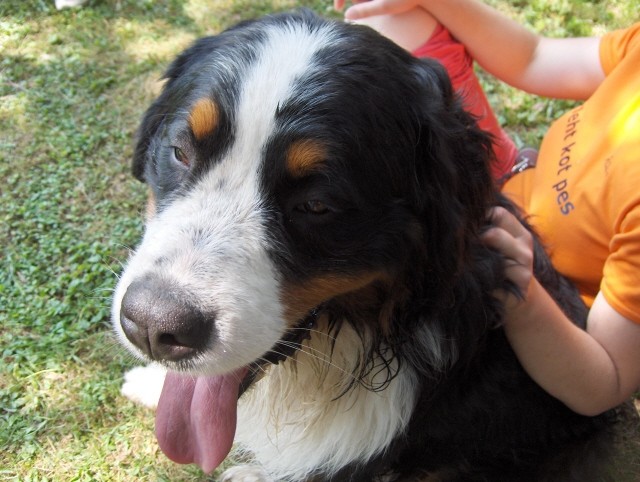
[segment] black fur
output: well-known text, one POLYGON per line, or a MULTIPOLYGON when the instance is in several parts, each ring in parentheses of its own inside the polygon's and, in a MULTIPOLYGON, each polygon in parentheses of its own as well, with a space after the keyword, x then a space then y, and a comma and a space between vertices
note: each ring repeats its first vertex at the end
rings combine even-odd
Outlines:
MULTIPOLYGON (((443 68, 436 62, 416 59, 368 29, 351 25, 336 25, 340 38, 316 55, 316 69, 300 77, 293 96, 278 109, 276 131, 264 149, 262 190, 273 217, 269 220, 273 241, 271 254, 288 282, 300 282, 322 273, 345 274, 370 270, 386 271, 391 281, 374 285, 366 291, 325 300, 323 308, 337 334, 343 321, 353 324, 371 343, 359 348, 367 352, 358 377, 372 370, 387 369, 389 381, 396 374, 391 359, 398 360, 398 370, 410 367, 420 375, 418 403, 409 426, 377 460, 364 461, 333 475, 320 474, 316 480, 369 481, 386 472, 409 477, 432 472, 449 481, 600 480, 593 463, 605 461, 611 414, 591 418, 577 415, 541 390, 521 369, 501 329, 502 308, 494 295, 496 288, 514 289, 505 278, 503 258, 479 242, 489 207, 498 204, 517 210, 495 190, 489 174, 490 140, 461 108, 443 68), (283 168, 283 153, 297 139, 317 139, 329 148, 322 172, 297 180, 283 168), (426 327, 439 335, 441 355, 438 364, 415 334, 426 327), (300 202, 311 197, 330 206, 328 214, 316 217, 299 209, 300 202), (377 355, 390 363, 385 367, 373 366, 377 355)), ((238 82, 265 27, 297 22, 313 30, 325 22, 304 12, 244 24, 215 37, 200 40, 171 65, 165 90, 144 116, 132 172, 152 186, 161 209, 226 152, 235 139, 234 118, 238 82), (171 129, 181 105, 210 93, 222 106, 223 117, 215 138, 197 147, 196 161, 189 172, 167 168, 157 148, 163 129, 171 129), (222 77, 214 67, 220 62, 229 62, 222 77)), ((573 320, 583 325, 587 313, 575 291, 553 268, 537 240, 535 266, 537 276, 573 320)))

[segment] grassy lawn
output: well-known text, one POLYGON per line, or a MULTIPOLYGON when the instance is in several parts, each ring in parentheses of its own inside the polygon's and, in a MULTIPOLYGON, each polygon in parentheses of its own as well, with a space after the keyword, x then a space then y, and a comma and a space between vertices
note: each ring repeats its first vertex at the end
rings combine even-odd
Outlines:
MULTIPOLYGON (((0 271, 0 480, 46 481, 208 480, 197 468, 173 465, 159 452, 153 434, 153 414, 130 403, 119 394, 123 370, 136 364, 116 343, 109 326, 110 296, 123 260, 141 235, 145 188, 128 174, 135 126, 157 88, 157 80, 172 57, 199 35, 213 34, 239 20, 302 5, 331 16, 330 0, 301 1, 287 0, 90 0, 84 8, 57 12, 51 0, 0 0, 0 271)), ((536 29, 551 35, 598 34, 638 19, 640 0, 596 1, 570 0, 494 1, 495 5, 536 29)), ((546 125, 570 104, 525 95, 482 76, 487 90, 506 127, 521 144, 536 145, 546 125)))

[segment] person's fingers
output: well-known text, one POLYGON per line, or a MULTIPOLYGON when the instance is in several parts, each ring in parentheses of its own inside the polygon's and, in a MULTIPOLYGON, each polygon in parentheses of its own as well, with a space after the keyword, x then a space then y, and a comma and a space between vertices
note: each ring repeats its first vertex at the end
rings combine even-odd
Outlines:
POLYGON ((517 264, 526 265, 529 261, 530 257, 529 255, 530 251, 526 243, 519 240, 506 230, 502 228, 493 226, 489 228, 481 235, 481 239, 484 244, 500 252, 506 259, 514 261, 517 264))
MULTIPOLYGON (((494 249, 501 253, 505 260, 505 274, 519 289, 522 293, 526 293, 533 277, 533 239, 531 234, 512 213, 502 208, 494 208, 489 214, 491 224, 481 236, 481 240, 485 245, 494 249)), ((505 300, 510 297, 506 295, 505 300)))
POLYGON ((494 226, 490 226, 486 231, 481 234, 481 239, 484 244, 506 255, 505 250, 511 250, 510 246, 515 241, 512 235, 502 228, 494 226))
POLYGON ((516 217, 504 208, 499 206, 493 208, 490 213, 490 221, 493 226, 503 229, 516 238, 527 237, 531 235, 528 231, 516 217))
POLYGON ((483 238, 484 242, 490 245, 501 252, 507 257, 513 259, 521 264, 528 264, 532 262, 533 254, 533 239, 532 235, 529 231, 512 213, 501 207, 495 207, 490 214, 490 219, 491 225, 483 238))

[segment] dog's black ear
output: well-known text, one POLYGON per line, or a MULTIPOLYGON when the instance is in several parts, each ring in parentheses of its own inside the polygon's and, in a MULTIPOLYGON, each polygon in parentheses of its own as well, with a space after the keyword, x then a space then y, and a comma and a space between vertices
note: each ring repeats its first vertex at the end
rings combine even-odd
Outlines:
POLYGON ((148 165, 153 162, 150 146, 155 134, 164 122, 171 109, 176 103, 180 96, 184 95, 185 89, 180 87, 183 82, 183 78, 187 72, 194 70, 200 62, 207 57, 207 54, 216 49, 219 43, 219 36, 212 36, 199 39, 191 46, 179 55, 170 65, 163 76, 166 81, 160 95, 153 103, 145 113, 137 133, 137 139, 133 157, 132 170, 135 177, 141 181, 145 182, 145 171, 148 165))
POLYGON ((426 169, 431 176, 437 176, 443 187, 459 196, 469 208, 484 206, 477 206, 479 202, 495 202, 495 186, 490 175, 490 165, 493 159, 492 139, 489 133, 479 128, 477 121, 473 116, 463 109, 463 98, 453 90, 448 74, 439 62, 429 59, 421 59, 416 64, 416 70, 421 88, 420 110, 421 126, 422 167, 426 169))
POLYGON ((447 72, 436 60, 423 59, 415 62, 419 94, 417 115, 421 122, 417 153, 416 167, 426 242, 427 255, 440 276, 447 277, 455 276, 465 263, 472 237, 477 237, 486 219, 486 211, 495 201, 496 192, 489 169, 492 153, 490 136, 479 128, 475 119, 463 110, 461 100, 453 90, 447 72))

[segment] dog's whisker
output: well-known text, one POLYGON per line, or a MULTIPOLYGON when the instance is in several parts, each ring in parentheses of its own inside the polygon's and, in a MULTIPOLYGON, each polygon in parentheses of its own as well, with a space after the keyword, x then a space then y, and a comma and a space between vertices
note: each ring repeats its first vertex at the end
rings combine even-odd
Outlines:
POLYGON ((295 327, 290 330, 293 331, 307 331, 310 333, 319 335, 328 339, 335 342, 338 339, 327 332, 317 329, 301 327, 295 327))
MULTIPOLYGON (((346 376, 355 380, 360 380, 354 374, 343 368, 331 361, 331 357, 324 352, 305 345, 300 345, 298 352, 303 353, 314 360, 318 361, 327 366, 336 370, 346 376)), ((283 342, 283 345, 289 346, 294 348, 298 348, 298 345, 293 343, 283 342)), ((297 357, 296 362, 302 362, 297 357)), ((289 356, 286 358, 294 358, 289 356)))

